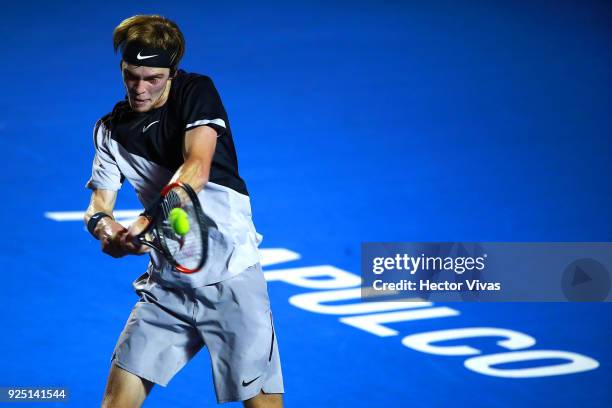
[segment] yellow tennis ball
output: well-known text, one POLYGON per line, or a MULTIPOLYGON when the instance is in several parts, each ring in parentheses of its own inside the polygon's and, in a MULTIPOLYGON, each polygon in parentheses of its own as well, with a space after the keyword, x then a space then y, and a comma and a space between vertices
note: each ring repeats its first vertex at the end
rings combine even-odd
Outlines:
POLYGON ((187 217, 187 215, 185 211, 181 208, 176 207, 178 208, 173 208, 168 215, 168 219, 170 223, 171 224, 175 222, 175 220, 181 217, 187 217))
POLYGON ((181 236, 186 235, 189 231, 190 227, 188 218, 187 214, 183 209, 179 208, 175 208, 170 211, 169 218, 170 223, 175 233, 181 236))

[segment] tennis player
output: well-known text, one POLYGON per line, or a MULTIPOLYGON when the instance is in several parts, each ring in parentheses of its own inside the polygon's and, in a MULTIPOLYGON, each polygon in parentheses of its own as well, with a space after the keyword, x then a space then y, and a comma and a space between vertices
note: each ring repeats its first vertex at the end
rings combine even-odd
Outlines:
POLYGON ((196 190, 204 212, 219 225, 209 237, 209 258, 201 271, 191 274, 178 273, 155 251, 151 252, 147 272, 134 281, 133 286, 139 298, 130 315, 112 354, 110 371, 102 403, 103 407, 140 407, 155 383, 166 386, 173 376, 205 345, 210 355, 217 402, 243 401, 245 407, 282 407, 283 383, 278 349, 266 285, 260 265, 258 248, 261 238, 253 225, 248 190, 238 171, 238 164, 228 118, 212 80, 209 77, 177 69, 185 48, 183 35, 175 23, 163 17, 154 15, 137 15, 123 21, 114 29, 113 40, 114 48, 121 53, 121 71, 127 97, 96 123, 94 131, 95 155, 88 187, 94 191, 84 219, 88 229, 101 243, 102 251, 116 258, 131 254, 144 254, 148 249, 135 243, 137 235, 147 227, 149 219, 142 215, 127 229, 115 221, 112 214, 118 191, 126 178, 132 184, 143 206, 148 209, 155 203, 163 187, 172 182, 179 181, 189 184, 196 190))

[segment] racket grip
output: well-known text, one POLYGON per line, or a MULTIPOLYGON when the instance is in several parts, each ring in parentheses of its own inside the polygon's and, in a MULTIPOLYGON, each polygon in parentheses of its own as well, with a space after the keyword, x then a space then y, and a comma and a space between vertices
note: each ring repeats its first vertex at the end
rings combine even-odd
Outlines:
POLYGON ((134 242, 136 245, 143 246, 143 245, 153 249, 162 254, 163 254, 163 252, 162 248, 158 245, 151 241, 147 240, 146 236, 148 232, 149 231, 146 231, 136 237, 134 242))

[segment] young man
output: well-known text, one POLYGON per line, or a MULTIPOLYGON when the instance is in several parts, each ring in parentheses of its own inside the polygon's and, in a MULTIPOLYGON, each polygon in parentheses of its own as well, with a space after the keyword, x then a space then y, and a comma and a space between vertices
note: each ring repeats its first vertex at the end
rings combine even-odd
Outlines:
POLYGON ((187 183, 197 191, 203 209, 217 224, 219 233, 209 238, 209 259, 201 271, 191 274, 180 274, 153 250, 147 272, 134 282, 134 288, 140 299, 135 305, 115 348, 102 407, 140 407, 155 383, 163 386, 205 345, 210 352, 217 402, 244 401, 244 407, 282 407, 283 384, 278 350, 266 286, 259 262, 258 247, 261 237, 253 227, 248 191, 238 172, 237 160, 227 115, 211 79, 205 76, 187 73, 176 68, 184 52, 184 39, 177 25, 164 17, 139 15, 124 20, 114 31, 114 48, 122 53, 121 69, 127 97, 96 123, 94 134, 95 154, 91 178, 86 186, 94 191, 84 219, 89 231, 100 241, 103 252, 115 257, 148 252, 146 247, 135 244, 137 235, 147 227, 149 219, 142 215, 127 229, 113 220, 112 213, 118 191, 126 178, 133 185, 143 206, 147 209, 155 202, 164 186, 175 181, 187 183))

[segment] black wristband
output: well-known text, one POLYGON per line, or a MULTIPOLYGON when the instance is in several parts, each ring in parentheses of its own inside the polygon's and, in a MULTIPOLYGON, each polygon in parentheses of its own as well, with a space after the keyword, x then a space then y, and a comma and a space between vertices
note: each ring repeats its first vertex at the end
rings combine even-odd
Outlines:
POLYGON ((87 224, 87 228, 91 235, 97 238, 97 237, 94 233, 94 231, 97 225, 102 218, 108 217, 112 218, 110 215, 103 212, 98 212, 93 215, 92 215, 87 224))

